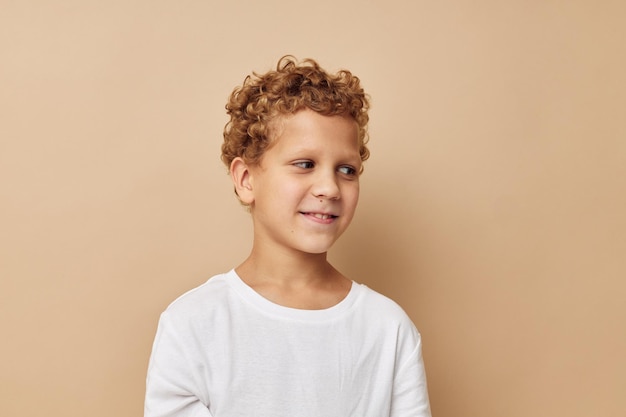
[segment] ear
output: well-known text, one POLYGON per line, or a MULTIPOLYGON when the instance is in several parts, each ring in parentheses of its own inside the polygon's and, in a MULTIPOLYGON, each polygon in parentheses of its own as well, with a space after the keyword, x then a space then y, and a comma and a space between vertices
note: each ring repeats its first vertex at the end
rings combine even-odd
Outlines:
POLYGON ((230 168, 230 175, 235 187, 235 191, 243 204, 250 205, 254 202, 254 196, 252 184, 252 175, 249 167, 242 158, 238 157, 232 161, 230 168))

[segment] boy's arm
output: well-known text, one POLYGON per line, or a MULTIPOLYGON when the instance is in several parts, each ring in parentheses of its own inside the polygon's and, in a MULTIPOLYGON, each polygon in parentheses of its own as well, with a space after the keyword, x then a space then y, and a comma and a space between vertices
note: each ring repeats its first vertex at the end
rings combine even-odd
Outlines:
POLYGON ((399 368, 394 379, 390 417, 431 417, 431 412, 429 402, 427 387, 425 370, 421 350, 421 339, 418 333, 418 345, 405 362, 399 368))
POLYGON ((144 417, 212 417, 207 405, 201 400, 197 382, 199 377, 194 373, 187 350, 188 346, 184 339, 177 334, 175 326, 169 321, 167 313, 163 313, 160 320, 149 365, 146 383, 146 392, 144 408, 144 417))

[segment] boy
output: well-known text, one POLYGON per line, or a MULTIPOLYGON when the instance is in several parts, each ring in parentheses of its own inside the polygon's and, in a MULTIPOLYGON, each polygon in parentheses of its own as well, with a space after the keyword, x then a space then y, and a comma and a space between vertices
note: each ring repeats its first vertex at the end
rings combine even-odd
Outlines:
POLYGON ((275 71, 250 76, 233 92, 226 107, 231 119, 225 127, 222 159, 228 167, 238 197, 252 215, 254 231, 253 246, 249 257, 235 269, 217 276, 174 301, 161 316, 148 371, 145 417, 283 417, 335 417, 430 416, 419 333, 401 308, 383 296, 346 278, 327 261, 326 252, 349 225, 356 208, 363 162, 369 155, 366 145, 369 102, 357 78, 346 70, 330 76, 313 59, 299 63, 289 56, 280 60, 275 71))

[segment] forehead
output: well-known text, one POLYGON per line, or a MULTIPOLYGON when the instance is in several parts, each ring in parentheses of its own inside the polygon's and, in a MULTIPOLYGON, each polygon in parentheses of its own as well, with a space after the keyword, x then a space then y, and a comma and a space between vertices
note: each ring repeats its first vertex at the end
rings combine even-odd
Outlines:
POLYGON ((331 147, 337 150, 342 149, 347 153, 358 152, 360 147, 357 122, 350 117, 339 115, 328 116, 306 109, 293 114, 278 116, 272 123, 270 134, 271 143, 267 150, 276 147, 283 151, 290 150, 303 150, 324 147, 331 147))

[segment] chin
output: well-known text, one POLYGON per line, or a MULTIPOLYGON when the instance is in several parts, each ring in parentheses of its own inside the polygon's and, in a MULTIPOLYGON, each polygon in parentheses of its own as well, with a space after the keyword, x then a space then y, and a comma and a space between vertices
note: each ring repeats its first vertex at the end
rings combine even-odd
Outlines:
POLYGON ((302 245, 299 249, 303 252, 311 254, 323 254, 327 252, 331 248, 334 243, 334 241, 330 242, 325 242, 322 244, 318 243, 316 244, 302 245))

